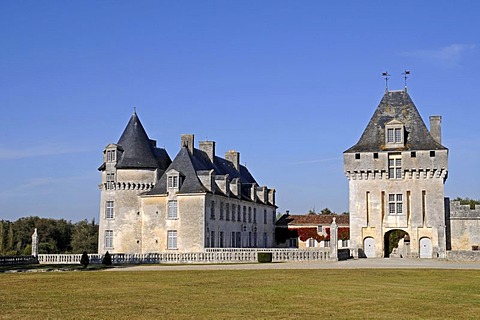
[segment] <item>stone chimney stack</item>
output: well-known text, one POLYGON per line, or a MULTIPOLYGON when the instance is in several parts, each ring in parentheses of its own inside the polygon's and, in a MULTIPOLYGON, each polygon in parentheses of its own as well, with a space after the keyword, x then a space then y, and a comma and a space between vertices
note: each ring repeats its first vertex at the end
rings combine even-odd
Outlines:
POLYGON ((212 163, 214 162, 215 154, 215 142, 213 141, 200 141, 199 145, 199 149, 207 154, 209 158, 212 163))
POLYGON ((237 171, 241 170, 240 169, 240 153, 233 150, 229 151, 225 154, 225 159, 233 163, 233 164, 237 171))
POLYGON ((183 147, 187 147, 191 154, 192 153, 193 155, 194 145, 194 135, 192 134, 182 134, 181 137, 181 148, 183 147))
POLYGON ((434 140, 440 144, 441 144, 441 123, 442 117, 440 116, 430 116, 430 133, 434 140))

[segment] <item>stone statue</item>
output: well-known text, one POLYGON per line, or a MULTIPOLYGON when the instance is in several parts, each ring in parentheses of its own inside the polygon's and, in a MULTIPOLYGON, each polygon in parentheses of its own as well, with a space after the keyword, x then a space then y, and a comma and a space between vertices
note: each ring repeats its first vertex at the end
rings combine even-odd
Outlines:
POLYGON ((36 259, 38 256, 38 236, 37 229, 36 227, 32 236, 32 257, 33 255, 36 259))

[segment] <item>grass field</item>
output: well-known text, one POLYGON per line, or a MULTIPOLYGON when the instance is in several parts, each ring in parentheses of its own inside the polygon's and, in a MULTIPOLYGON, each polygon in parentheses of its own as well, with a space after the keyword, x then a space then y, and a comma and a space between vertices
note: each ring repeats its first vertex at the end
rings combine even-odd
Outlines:
POLYGON ((0 319, 43 319, 47 318, 76 319, 90 318, 133 319, 327 319, 335 318, 344 319, 478 319, 480 315, 480 271, 470 270, 408 270, 359 269, 355 270, 256 270, 108 272, 101 271, 13 274, 0 274, 0 319))

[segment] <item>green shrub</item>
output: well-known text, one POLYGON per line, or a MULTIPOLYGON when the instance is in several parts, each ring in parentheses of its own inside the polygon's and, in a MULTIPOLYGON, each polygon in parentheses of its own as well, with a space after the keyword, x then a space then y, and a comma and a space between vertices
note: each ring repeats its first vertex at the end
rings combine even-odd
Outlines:
POLYGON ((271 263, 272 261, 272 253, 270 252, 258 252, 257 256, 259 264, 260 263, 271 263))
POLYGON ((87 267, 89 263, 89 259, 88 255, 86 251, 84 251, 81 258, 80 263, 84 268, 88 268, 87 267))
POLYGON ((106 266, 111 266, 112 264, 111 256, 108 251, 107 251, 104 256, 102 260, 102 264, 106 266))

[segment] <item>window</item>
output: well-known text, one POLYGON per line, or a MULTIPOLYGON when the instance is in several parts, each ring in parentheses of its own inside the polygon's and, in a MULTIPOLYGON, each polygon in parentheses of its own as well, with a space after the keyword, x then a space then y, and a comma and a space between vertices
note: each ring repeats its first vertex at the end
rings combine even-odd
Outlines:
POLYGON ((107 162, 115 162, 116 158, 116 151, 114 150, 108 150, 107 153, 107 162))
POLYGON ((255 207, 253 210, 253 223, 257 223, 257 212, 255 207))
POLYGON ((241 207, 239 204, 237 207, 238 211, 237 209, 237 221, 240 222, 241 220, 241 207))
POLYGON ((175 200, 171 200, 169 201, 168 202, 168 219, 176 219, 178 218, 177 201, 175 200))
POLYGON ((401 155, 399 154, 395 154, 393 155, 389 155, 388 162, 389 175, 389 179, 401 179, 402 177, 402 162, 401 155))
POLYGON ((263 235, 263 244, 264 248, 267 248, 268 246, 268 237, 266 232, 264 232, 263 235))
POLYGON ((253 245, 256 249, 257 245, 257 232, 254 232, 253 235, 254 239, 253 237, 254 240, 253 241, 253 245))
POLYGON ((219 219, 222 220, 224 219, 224 203, 222 202, 220 202, 220 215, 219 219))
POLYGON ((296 248, 297 246, 297 238, 290 238, 289 241, 289 247, 292 248, 296 248))
POLYGON ((360 159, 360 153, 356 153, 355 155, 355 159, 358 160, 360 159))
POLYGON ((403 214, 403 195, 401 194, 389 194, 389 214, 392 215, 398 215, 403 214))
POLYGON ((106 201, 105 216, 106 219, 114 219, 114 201, 106 201))
POLYGON ((373 157, 374 159, 378 159, 378 153, 373 153, 373 157))
POLYGON ((264 209, 264 220, 263 218, 264 222, 262 223, 267 224, 267 211, 268 210, 264 209))
POLYGON ((430 157, 435 157, 435 151, 430 151, 430 157))
POLYGON ((403 123, 397 120, 393 120, 385 124, 385 128, 386 132, 385 136, 385 141, 387 145, 387 147, 400 147, 404 145, 404 127, 403 123))
POLYGON ((275 224, 276 220, 276 217, 275 210, 273 210, 272 219, 273 224, 275 224))
POLYGON ((252 221, 252 208, 250 207, 248 207, 248 222, 251 223, 252 221))
POLYGON ((105 230, 105 248, 113 248, 113 230, 105 230))
POLYGON ((243 222, 246 222, 247 221, 246 217, 247 215, 246 210, 246 206, 243 206, 243 222))
POLYGON ((114 188, 115 178, 115 174, 113 173, 107 173, 106 176, 106 188, 108 189, 112 189, 114 188))
POLYGON ((236 205, 232 204, 232 216, 231 220, 234 221, 236 220, 236 205))
POLYGON ((221 231, 219 233, 219 247, 222 248, 224 247, 224 233, 225 232, 221 231))
POLYGON ((211 206, 210 210, 211 210, 210 214, 210 218, 213 219, 215 219, 215 201, 211 201, 211 206))
POLYGON ((215 231, 211 231, 210 243, 210 247, 213 247, 211 248, 215 247, 215 231))
POLYGON ((411 153, 411 158, 415 158, 416 157, 416 153, 417 152, 413 151, 411 153))
POLYGON ((236 240, 235 233, 236 232, 231 232, 231 246, 232 248, 236 246, 235 243, 235 238, 236 240))
POLYGON ((316 240, 312 238, 309 238, 307 241, 307 247, 313 248, 316 247, 316 240))
POLYGON ((226 221, 229 221, 230 219, 230 204, 228 203, 224 204, 226 205, 226 221))
POLYGON ((168 230, 167 233, 167 249, 172 250, 177 249, 177 230, 168 230))
POLYGON ((178 176, 168 176, 168 188, 178 188, 178 176))

